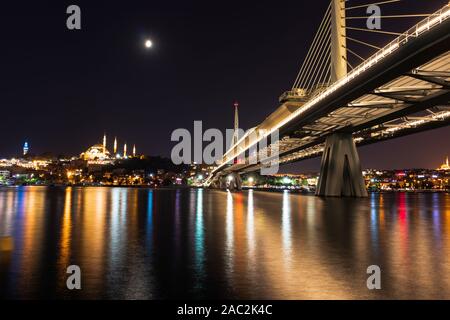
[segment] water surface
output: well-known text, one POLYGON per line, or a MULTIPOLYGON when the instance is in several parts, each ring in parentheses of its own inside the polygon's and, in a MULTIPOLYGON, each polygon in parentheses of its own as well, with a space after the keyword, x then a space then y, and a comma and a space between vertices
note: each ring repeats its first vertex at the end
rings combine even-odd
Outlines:
POLYGON ((0 296, 6 298, 162 299, 169 298, 294 299, 413 299, 450 298, 450 195, 442 193, 396 193, 372 194, 366 199, 327 199, 298 194, 245 191, 239 193, 202 189, 162 190, 124 188, 81 188, 12 187, 0 189, 0 237, 11 237, 14 247, 12 251, 0 253, 0 296), (82 273, 82 290, 72 292, 66 288, 66 267, 72 264, 80 266, 82 273), (382 290, 370 291, 366 288, 367 266, 376 264, 382 269, 382 290))

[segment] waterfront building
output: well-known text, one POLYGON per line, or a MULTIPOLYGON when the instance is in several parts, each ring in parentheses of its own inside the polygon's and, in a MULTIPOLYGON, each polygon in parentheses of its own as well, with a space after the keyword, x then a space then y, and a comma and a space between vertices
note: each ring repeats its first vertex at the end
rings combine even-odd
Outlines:
POLYGON ((446 170, 450 170, 449 159, 448 155, 446 158, 446 160, 437 170, 441 171, 446 170))
POLYGON ((110 154, 109 152, 104 145, 100 144, 96 144, 87 149, 85 152, 80 155, 80 159, 81 158, 89 162, 97 161, 106 161, 110 159, 110 154))

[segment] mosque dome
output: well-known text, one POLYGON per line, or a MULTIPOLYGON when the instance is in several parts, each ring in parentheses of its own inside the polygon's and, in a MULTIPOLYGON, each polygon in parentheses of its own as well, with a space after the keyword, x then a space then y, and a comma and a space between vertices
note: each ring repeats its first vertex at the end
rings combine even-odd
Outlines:
POLYGON ((110 152, 101 144, 97 144, 92 146, 79 156, 83 159, 89 161, 101 160, 105 160, 110 158, 110 152))
POLYGON ((449 159, 447 156, 446 161, 436 170, 450 170, 449 159))

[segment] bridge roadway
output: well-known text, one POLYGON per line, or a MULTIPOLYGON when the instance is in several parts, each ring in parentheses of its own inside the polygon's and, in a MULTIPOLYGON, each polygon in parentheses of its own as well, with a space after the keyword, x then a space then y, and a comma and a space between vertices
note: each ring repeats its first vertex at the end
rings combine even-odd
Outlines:
MULTIPOLYGON (((256 127, 248 131, 224 156, 220 164, 212 173, 211 177, 233 173, 241 173, 255 171, 261 167, 261 163, 250 164, 255 154, 250 155, 248 150, 270 132, 278 129, 280 139, 277 143, 280 165, 322 155, 326 138, 336 132, 345 132, 353 134, 354 141, 359 146, 450 124, 450 7, 447 5, 432 16, 422 21, 389 44, 352 71, 345 77, 305 101, 296 98, 283 101, 280 107, 256 127), (245 160, 230 165, 237 155, 241 155, 245 160), (266 129, 264 136, 259 133, 266 129)), ((261 149, 259 153, 270 151, 271 145, 265 150, 261 149)))

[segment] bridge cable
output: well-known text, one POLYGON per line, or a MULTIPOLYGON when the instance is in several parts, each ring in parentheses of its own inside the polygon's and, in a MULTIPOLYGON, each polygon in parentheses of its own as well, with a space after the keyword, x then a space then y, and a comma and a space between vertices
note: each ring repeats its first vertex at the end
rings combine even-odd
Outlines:
POLYGON ((361 56, 350 49, 344 46, 346 48, 347 52, 351 53, 353 55, 358 58, 363 62, 364 62, 367 60, 361 56))
POLYGON ((297 87, 302 88, 306 83, 310 77, 312 72, 316 67, 317 69, 317 65, 321 59, 325 54, 325 44, 328 40, 324 40, 321 44, 320 48, 315 51, 314 56, 315 56, 314 61, 310 61, 307 65, 304 71, 304 73, 300 80, 296 85, 297 87))
POLYGON ((320 71, 323 66, 324 62, 324 60, 326 61, 329 56, 330 52, 329 48, 330 46, 329 41, 325 40, 324 45, 321 50, 317 55, 317 57, 313 64, 310 65, 308 71, 308 78, 305 79, 303 83, 301 83, 302 87, 306 86, 306 89, 308 89, 311 82, 313 75, 314 77, 313 71, 316 75, 320 71), (328 41, 328 46, 327 44, 328 41))
POLYGON ((293 89, 297 87, 299 83, 303 82, 306 70, 309 69, 310 63, 312 58, 314 54, 317 50, 317 46, 322 42, 324 34, 326 27, 331 19, 331 3, 330 3, 322 20, 318 30, 310 47, 307 55, 302 65, 298 75, 294 83, 293 89))
MULTIPOLYGON (((317 65, 317 64, 321 59, 321 58, 326 51, 326 44, 330 42, 331 32, 330 28, 326 28, 324 29, 325 33, 321 38, 320 42, 313 51, 312 54, 314 56, 314 60, 313 61, 309 61, 300 80, 297 85, 303 86, 308 79, 308 75, 309 77, 311 72, 317 65)), ((331 20, 331 15, 330 18, 326 20, 331 20)))
POLYGON ((369 29, 360 28, 350 27, 346 27, 346 29, 360 31, 376 33, 388 34, 389 35, 400 36, 404 34, 402 33, 394 32, 378 30, 374 29, 375 30, 369 29))
MULTIPOLYGON (((320 75, 316 83, 315 81, 317 80, 315 78, 314 81, 316 84, 324 84, 324 80, 327 79, 327 75, 329 71, 331 76, 331 50, 330 48, 330 53, 328 62, 329 62, 328 68, 326 68, 326 65, 320 73, 320 75)), ((330 84, 329 83, 327 80, 326 85, 330 84)), ((318 72, 317 75, 319 74, 318 72)), ((331 44, 330 45, 331 47, 331 44)))
POLYGON ((381 48, 371 44, 358 40, 355 39, 347 36, 346 39, 350 40, 357 43, 365 45, 378 50, 381 50, 381 48))
POLYGON ((294 83, 294 88, 298 82, 300 82, 304 75, 305 69, 309 64, 313 55, 313 52, 318 44, 322 38, 324 29, 324 27, 328 22, 328 17, 331 17, 331 3, 330 3, 324 16, 321 22, 318 30, 314 38, 314 40, 310 47, 308 51, 308 53, 304 61, 303 62, 302 67, 294 83))
POLYGON ((343 56, 342 57, 346 62, 348 66, 349 66, 352 71, 354 68, 350 62, 349 63, 348 59, 343 56))
MULTIPOLYGON (((370 16, 372 18, 381 18, 385 19, 406 18, 432 17, 438 14, 434 12, 432 13, 422 13, 400 14, 388 15, 370 16)), ((393 36, 401 36, 405 33, 390 31, 379 30, 375 29, 375 30, 363 28, 345 26, 346 30, 351 30, 365 32, 370 32, 376 34, 383 34, 393 36)), ((344 10, 350 10, 368 7, 372 5, 380 5, 391 4, 403 1, 403 0, 382 0, 367 4, 358 4, 354 6, 349 6, 344 10)), ((375 45, 359 40, 347 36, 346 39, 366 46, 377 50, 381 50, 381 48, 375 45)), ((367 19, 369 16, 348 16, 344 19, 348 20, 367 19)), ((365 62, 365 58, 364 58, 348 48, 345 49, 351 54, 360 60, 365 62)), ((345 2, 348 2, 348 0, 341 0, 345 2)))
MULTIPOLYGON (((405 15, 396 15, 378 16, 369 16, 372 18, 402 18, 421 17, 429 17, 434 15, 432 14, 409 14, 405 15)), ((369 17, 367 16, 355 16, 351 17, 346 17, 344 18, 348 20, 359 19, 366 19, 369 17)))
MULTIPOLYGON (((332 52, 329 50, 325 50, 324 54, 321 57, 319 62, 316 66, 317 68, 315 71, 315 76, 312 75, 308 81, 306 85, 306 89, 309 90, 309 89, 313 89, 314 85, 318 84, 316 81, 318 74, 326 68, 326 66, 330 64, 331 60, 330 53, 332 52)), ((328 48, 331 48, 331 43, 329 43, 328 48)))
POLYGON ((317 44, 322 36, 323 30, 324 25, 327 23, 327 18, 329 14, 330 11, 331 13, 331 2, 319 26, 318 30, 315 35, 315 36, 311 45, 309 48, 307 55, 303 63, 295 81, 294 84, 298 83, 300 78, 303 76, 304 69, 308 64, 312 56, 312 52, 315 48, 317 44))
POLYGON ((396 2, 399 2, 403 0, 386 0, 388 1, 384 1, 367 4, 354 6, 353 7, 349 7, 345 8, 345 10, 349 10, 361 8, 368 7, 372 5, 379 5, 388 4, 396 2))
POLYGON ((324 22, 325 22, 320 31, 320 35, 317 39, 317 41, 311 51, 311 53, 309 57, 304 63, 303 67, 304 67, 300 76, 295 85, 295 87, 298 87, 298 85, 304 83, 309 72, 311 68, 315 63, 315 58, 317 61, 317 52, 318 52, 322 51, 324 44, 324 42, 327 37, 326 27, 331 17, 330 15, 330 18, 325 20, 324 22))

